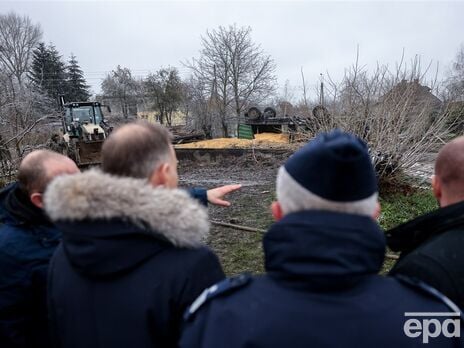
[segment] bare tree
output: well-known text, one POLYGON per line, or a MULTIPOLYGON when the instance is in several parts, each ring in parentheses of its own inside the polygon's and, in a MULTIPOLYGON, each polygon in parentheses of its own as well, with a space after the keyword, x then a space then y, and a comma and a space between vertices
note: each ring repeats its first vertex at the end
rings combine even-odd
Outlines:
POLYGON ((281 115, 284 117, 292 117, 295 113, 295 109, 294 105, 295 101, 295 93, 294 95, 295 88, 291 85, 289 80, 286 80, 284 85, 279 94, 276 95, 273 99, 271 105, 273 105, 277 114, 277 115, 281 115))
POLYGON ((149 99, 152 101, 153 106, 158 112, 158 118, 161 124, 166 122, 168 126, 172 126, 172 119, 173 113, 179 109, 183 96, 183 89, 182 82, 179 76, 177 68, 160 68, 155 74, 151 74, 145 79, 144 83, 145 89, 149 99))
POLYGON ((141 89, 141 83, 132 76, 130 69, 121 67, 119 64, 115 70, 111 71, 102 82, 101 87, 104 95, 102 99, 111 100, 110 104, 114 106, 117 105, 125 120, 136 111, 137 99, 141 89))
POLYGON ((448 101, 459 101, 464 102, 464 44, 462 44, 456 55, 455 61, 452 63, 452 67, 448 73, 448 77, 445 83, 446 85, 444 98, 448 101))
POLYGON ((183 105, 184 112, 186 115, 186 123, 189 128, 193 129, 200 130, 205 134, 206 138, 212 138, 213 134, 213 127, 214 121, 219 119, 216 113, 218 109, 217 100, 212 96, 207 94, 207 89, 202 86, 200 81, 190 78, 188 81, 184 82, 183 105))
POLYGON ((24 16, 20 16, 12 12, 5 15, 0 15, 0 63, 4 72, 13 77, 20 87, 23 85, 24 77, 28 71, 32 57, 32 52, 39 42, 42 36, 42 32, 39 25, 32 23, 29 17, 24 16))
POLYGON ((303 71, 303 67, 301 67, 302 86, 303 98, 302 103, 307 109, 309 106, 307 94, 307 88, 305 80, 304 72, 303 71))
POLYGON ((275 65, 271 57, 261 50, 260 46, 252 42, 251 37, 251 27, 242 28, 238 28, 234 25, 229 27, 228 32, 221 28, 216 34, 216 38, 224 40, 225 45, 230 53, 231 62, 231 66, 230 82, 232 87, 237 117, 239 117, 246 103, 254 99, 266 99, 275 89, 276 78, 274 74, 275 70, 275 65), (228 36, 231 39, 227 40, 228 36))
POLYGON ((2 169, 15 167, 27 149, 39 146, 41 141, 37 136, 40 132, 37 126, 42 124, 45 119, 55 115, 49 99, 34 88, 27 77, 30 67, 34 49, 40 41, 42 33, 39 25, 33 24, 28 17, 18 15, 14 13, 0 15, 0 125, 0 160, 2 169))
POLYGON ((47 141, 45 133, 50 131, 42 132, 47 126, 48 120, 59 116, 51 99, 32 87, 27 83, 20 89, 15 90, 8 84, 3 84, 4 79, 10 81, 9 77, 2 78, 0 73, 0 158, 2 173, 6 170, 14 169, 20 160, 27 151, 36 147, 40 147, 47 141))
POLYGON ((355 63, 347 69, 341 82, 334 82, 328 75, 325 92, 326 98, 321 113, 315 112, 308 121, 311 125, 306 135, 310 137, 321 131, 327 131, 334 128, 340 128, 358 135, 368 143, 378 173, 381 179, 391 178, 402 171, 411 169, 423 158, 424 154, 435 150, 449 135, 449 109, 432 92, 434 86, 425 80, 424 70, 420 66, 420 60, 416 57, 408 66, 401 60, 394 70, 379 64, 371 71, 359 64, 359 53, 355 63), (429 88, 424 84, 430 84, 429 88))
POLYGON ((275 90, 275 65, 271 57, 264 52, 260 47, 251 40, 251 27, 238 27, 234 25, 226 28, 221 26, 217 29, 207 32, 202 39, 202 47, 199 58, 186 63, 198 85, 202 86, 213 103, 217 108, 217 114, 220 120, 223 135, 227 135, 230 121, 237 123, 241 113, 250 102, 267 98, 275 90))

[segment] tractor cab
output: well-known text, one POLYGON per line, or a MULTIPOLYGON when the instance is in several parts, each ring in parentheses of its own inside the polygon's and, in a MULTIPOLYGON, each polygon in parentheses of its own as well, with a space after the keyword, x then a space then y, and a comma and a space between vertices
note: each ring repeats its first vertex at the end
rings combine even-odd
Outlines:
POLYGON ((103 140, 105 137, 105 133, 102 128, 103 116, 100 102, 80 102, 78 103, 68 103, 63 106, 65 112, 64 115, 64 129, 66 134, 71 138, 80 138, 84 137, 88 140, 103 140))
POLYGON ((102 105, 98 102, 72 102, 67 104, 62 103, 63 111, 63 139, 66 145, 68 156, 74 160, 80 166, 86 166, 101 163, 101 149, 102 145, 112 128, 105 123, 102 111, 102 105))

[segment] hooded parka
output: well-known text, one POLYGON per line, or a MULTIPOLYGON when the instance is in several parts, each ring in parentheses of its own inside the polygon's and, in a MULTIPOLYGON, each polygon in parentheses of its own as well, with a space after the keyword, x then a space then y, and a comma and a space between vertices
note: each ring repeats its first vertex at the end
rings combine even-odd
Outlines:
POLYGON ((63 233, 63 242, 58 248, 51 262, 49 276, 49 306, 55 344, 60 347, 175 347, 179 336, 182 313, 203 289, 222 279, 224 275, 217 257, 202 244, 209 230, 207 211, 184 191, 151 187, 145 180, 116 177, 92 170, 81 174, 56 179, 46 192, 45 199, 47 213, 63 233))

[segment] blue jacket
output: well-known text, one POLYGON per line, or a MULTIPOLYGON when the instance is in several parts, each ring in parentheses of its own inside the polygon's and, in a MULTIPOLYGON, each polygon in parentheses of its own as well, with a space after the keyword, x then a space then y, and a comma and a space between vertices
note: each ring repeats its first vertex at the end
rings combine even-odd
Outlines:
MULTIPOLYGON (((405 312, 450 312, 458 309, 454 306, 449 307, 442 302, 443 296, 432 289, 423 288, 378 275, 384 259, 385 239, 377 224, 368 217, 319 211, 306 211, 288 215, 270 228, 263 240, 266 275, 251 278, 243 277, 225 281, 215 285, 200 296, 185 314, 186 322, 180 345, 182 347, 390 347, 413 347, 422 345, 421 337, 409 338, 404 334, 405 312)), ((459 339, 440 337, 430 338, 431 346, 454 347, 463 345, 459 339)))
POLYGON ((200 202, 202 205, 207 206, 208 204, 207 194, 207 190, 203 188, 192 188, 187 190, 190 196, 200 202))
POLYGON ((16 183, 7 187, 0 192, 0 254, 0 347, 4 348, 15 347, 50 347, 47 322, 46 291, 47 268, 51 257, 60 239, 60 234, 40 210, 31 204, 27 196, 20 191, 16 183))
POLYGON ((204 289, 225 277, 217 257, 202 244, 209 229, 207 211, 182 190, 154 189, 147 184, 145 180, 114 177, 93 170, 80 174, 57 178, 49 187, 45 195, 46 211, 63 233, 63 240, 53 257, 50 265, 48 295, 52 330, 55 346, 69 348, 116 347, 175 347, 179 338, 183 312, 204 289))

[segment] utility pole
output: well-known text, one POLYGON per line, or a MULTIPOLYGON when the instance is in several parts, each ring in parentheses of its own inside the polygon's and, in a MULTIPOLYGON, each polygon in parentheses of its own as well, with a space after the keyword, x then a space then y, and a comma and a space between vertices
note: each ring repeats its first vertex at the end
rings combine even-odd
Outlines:
POLYGON ((322 106, 324 106, 324 90, 323 75, 324 74, 320 73, 320 97, 319 104, 322 106))

